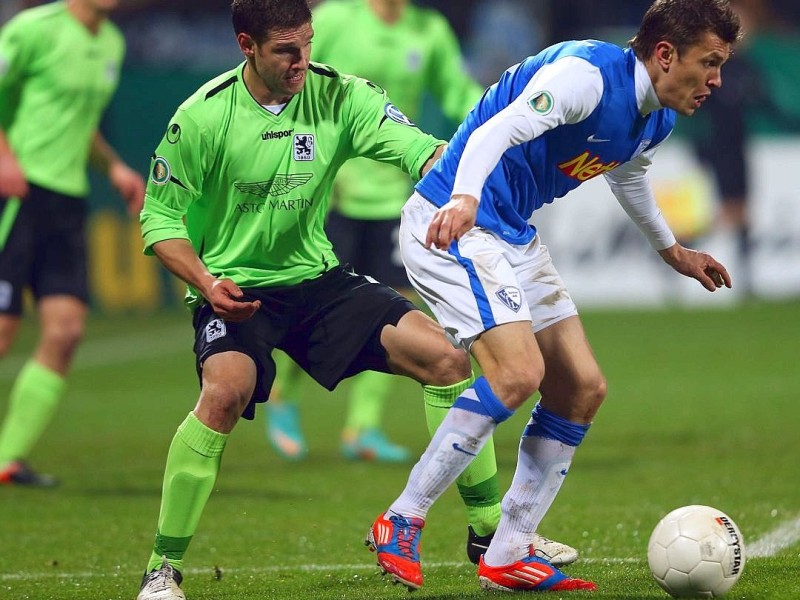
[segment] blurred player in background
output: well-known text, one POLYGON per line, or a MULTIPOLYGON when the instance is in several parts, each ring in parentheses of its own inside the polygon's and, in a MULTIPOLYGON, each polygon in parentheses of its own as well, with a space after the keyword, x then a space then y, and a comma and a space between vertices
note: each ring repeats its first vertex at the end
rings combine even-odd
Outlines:
POLYGON ((189 285, 188 301, 194 312, 196 366, 202 388, 195 408, 178 427, 168 453, 156 536, 138 600, 181 600, 182 561, 216 481, 227 439, 241 416, 253 419, 256 403, 267 401, 275 375, 272 350, 282 349, 320 384, 331 391, 343 379, 368 369, 406 375, 428 386, 447 389, 467 381, 471 371, 467 353, 451 344, 440 326, 395 290, 340 265, 323 230, 336 171, 348 159, 361 156, 392 164, 419 178, 441 154, 445 143, 419 130, 389 100, 382 88, 309 60, 314 29, 306 0, 233 0, 233 25, 245 63, 209 81, 179 107, 156 151, 141 219, 146 252, 155 254, 169 270, 189 285))
POLYGON ((472 354, 484 372, 456 401, 413 470, 402 493, 374 522, 366 541, 384 569, 412 590, 423 584, 418 545, 429 508, 475 456, 498 424, 508 419, 537 390, 542 394, 521 437, 515 475, 503 500, 500 524, 477 570, 483 588, 507 591, 560 591, 597 589, 591 582, 571 578, 537 555, 532 537, 555 498, 569 470, 577 446, 581 443, 606 394, 606 383, 587 340, 577 310, 531 220, 535 211, 591 178, 603 174, 621 205, 667 264, 681 274, 696 279, 709 291, 732 286, 727 270, 711 256, 679 245, 656 204, 646 173, 657 147, 671 133, 678 113, 690 117, 722 83, 721 70, 740 34, 739 20, 726 0, 656 0, 647 11, 629 49, 593 40, 558 43, 508 69, 487 92, 454 135, 442 157, 424 177, 403 209, 399 243, 410 280, 444 327, 472 354))
MULTIPOLYGON (((414 122, 419 122, 426 93, 434 97, 445 116, 455 123, 461 122, 483 91, 467 74, 456 38, 445 18, 435 11, 418 7, 405 0, 326 0, 313 9, 314 30, 313 59, 364 78, 384 88, 399 108, 414 122)), ((353 266, 356 271, 373 277, 414 300, 397 247, 400 211, 411 190, 411 180, 394 166, 357 158, 344 164, 336 179, 326 231, 340 260, 353 266)), ((366 371, 355 378, 350 388, 348 412, 342 433, 342 452, 347 458, 393 462, 409 461, 411 454, 407 448, 389 441, 381 428, 381 418, 394 381, 391 375, 366 371)), ((276 389, 267 407, 269 439, 277 451, 286 458, 297 459, 305 455, 307 448, 299 423, 297 401, 300 397, 301 371, 281 358, 276 389)))
POLYGON ((88 302, 85 231, 88 192, 87 163, 106 175, 134 215, 142 208, 145 181, 122 161, 97 130, 102 116, 117 86, 124 52, 124 41, 118 29, 106 18, 118 0, 68 0, 22 11, 0 30, 0 267, 0 354, 6 355, 16 338, 23 309, 23 292, 27 287, 34 293, 41 333, 33 355, 21 370, 12 388, 6 416, 0 431, 0 484, 52 486, 55 478, 35 472, 25 460, 55 414, 75 352, 83 334, 88 302))

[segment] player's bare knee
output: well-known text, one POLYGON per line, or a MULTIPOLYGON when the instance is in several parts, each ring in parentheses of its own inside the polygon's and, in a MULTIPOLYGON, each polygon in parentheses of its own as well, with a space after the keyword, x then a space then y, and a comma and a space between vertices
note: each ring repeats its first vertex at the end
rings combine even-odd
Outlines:
POLYGON ((72 357, 83 338, 84 334, 84 325, 82 321, 60 323, 57 327, 47 328, 42 334, 40 345, 48 354, 57 355, 68 361, 72 357))
POLYGON ((220 432, 228 432, 234 425, 249 402, 251 394, 240 387, 224 381, 216 382, 204 381, 199 401, 195 411, 199 419, 210 428, 220 432))
POLYGON ((539 389, 544 373, 544 367, 540 365, 529 365, 520 367, 502 369, 493 376, 487 377, 494 393, 507 408, 514 410, 519 408, 539 389))
POLYGON ((606 380, 603 376, 599 374, 591 380, 584 383, 578 396, 578 400, 575 404, 576 410, 571 420, 583 423, 590 423, 598 411, 606 396, 607 390, 607 384, 606 380))

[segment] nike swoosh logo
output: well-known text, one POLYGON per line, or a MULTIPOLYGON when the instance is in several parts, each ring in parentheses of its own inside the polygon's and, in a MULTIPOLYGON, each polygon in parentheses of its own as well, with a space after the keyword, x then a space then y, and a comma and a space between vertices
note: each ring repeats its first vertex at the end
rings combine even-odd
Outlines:
POLYGON ((452 444, 453 449, 460 452, 467 454, 471 456, 476 456, 476 454, 463 449, 457 442, 452 444))
POLYGON ((587 138, 587 142, 599 143, 611 141, 609 139, 605 139, 595 138, 594 133, 587 138))

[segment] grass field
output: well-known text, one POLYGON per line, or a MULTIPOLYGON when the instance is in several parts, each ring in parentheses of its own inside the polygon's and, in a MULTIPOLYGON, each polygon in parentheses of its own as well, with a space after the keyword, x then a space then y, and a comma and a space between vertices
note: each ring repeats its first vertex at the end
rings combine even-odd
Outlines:
MULTIPOLYGON (((540 531, 578 547, 583 558, 567 572, 596 581, 601 589, 588 597, 598 599, 666 599, 650 576, 645 559, 649 533, 663 514, 685 504, 710 504, 728 513, 741 528, 750 556, 742 577, 727 597, 752 600, 800 599, 800 401, 800 303, 754 304, 718 311, 586 312, 583 321, 609 381, 609 396, 577 456, 560 495, 540 531)), ((187 315, 180 313, 150 317, 94 318, 58 418, 31 458, 35 466, 58 475, 64 482, 57 490, 0 489, 0 600, 134 599, 149 551, 157 516, 165 452, 177 425, 194 405, 197 393, 187 315)), ((265 442, 263 420, 241 423, 230 440, 218 484, 187 556, 184 589, 189 600, 374 599, 406 598, 409 592, 382 579, 361 540, 371 521, 403 488, 409 467, 350 463, 339 457, 338 434, 343 418, 347 383, 331 395, 310 382, 302 409, 311 448, 308 460, 293 465, 277 459, 265 442)), ((450 489, 430 511, 422 547, 426 583, 413 600, 478 599, 493 595, 481 591, 463 549, 467 522, 457 494, 450 489)), ((391 436, 421 452, 427 440, 418 385, 399 379, 386 427, 391 436)), ((532 403, 501 427, 496 438, 503 487, 510 483, 519 435, 532 403)), ((4 413, 11 380, 31 343, 29 333, 12 355, 0 363, 0 411, 4 413)))

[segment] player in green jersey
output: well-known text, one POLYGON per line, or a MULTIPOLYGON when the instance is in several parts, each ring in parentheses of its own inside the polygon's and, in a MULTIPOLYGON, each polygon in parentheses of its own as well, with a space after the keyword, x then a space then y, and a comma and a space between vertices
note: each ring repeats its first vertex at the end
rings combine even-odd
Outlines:
POLYGON ((334 178, 341 164, 357 155, 396 165, 415 177, 426 172, 442 152, 444 143, 416 129, 377 85, 309 61, 313 30, 307 0, 233 0, 233 25, 245 62, 207 83, 179 107, 154 155, 141 221, 146 249, 189 286, 188 303, 193 309, 196 363, 202 389, 197 404, 178 428, 168 453, 157 533, 137 600, 183 600, 181 587, 183 559, 214 485, 226 442, 240 416, 253 419, 256 403, 266 401, 276 373, 271 351, 281 348, 320 384, 331 390, 343 379, 368 369, 407 375, 438 392, 465 385, 471 371, 467 354, 451 345, 440 326, 393 289, 340 266, 323 228, 334 178))
POLYGON ((144 193, 144 180, 120 159, 98 131, 99 121, 117 86, 125 45, 119 30, 106 18, 118 0, 67 0, 23 11, 14 17, 0 30, 0 355, 7 353, 15 340, 21 321, 24 288, 30 288, 36 301, 41 331, 34 354, 22 369, 13 386, 5 419, 0 430, 0 484, 51 486, 56 482, 52 477, 40 474, 27 466, 26 459, 52 418, 65 389, 65 380, 84 329, 88 297, 84 232, 87 208, 85 197, 88 193, 87 162, 107 175, 134 215, 141 209, 144 193))
MULTIPOLYGON (((412 121, 418 122, 426 93, 432 95, 452 122, 460 122, 480 97, 482 90, 467 74, 463 66, 457 39, 445 18, 435 11, 418 7, 405 0, 327 0, 314 9, 314 59, 379 84, 389 93, 396 104, 412 121)), ((394 288, 410 298, 414 298, 396 245, 400 211, 411 192, 411 183, 407 175, 393 166, 357 157, 343 165, 335 182, 326 231, 340 260, 394 288)), ((348 412, 342 434, 342 452, 348 458, 402 463, 412 457, 409 449, 388 440, 380 427, 383 406, 390 395, 393 377, 368 370, 356 377, 350 386, 348 412)), ((268 438, 278 453, 289 459, 301 459, 308 451, 299 425, 297 400, 304 379, 299 368, 281 355, 278 359, 278 377, 268 406, 268 438)))

